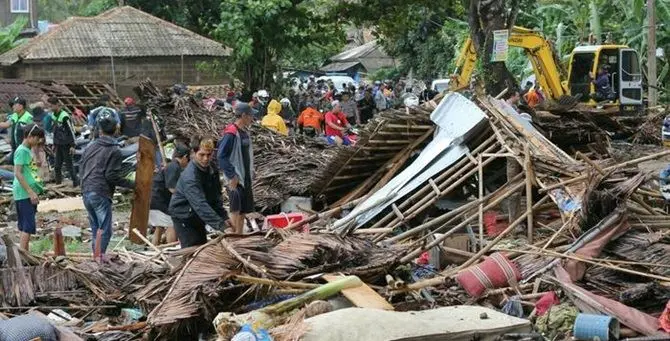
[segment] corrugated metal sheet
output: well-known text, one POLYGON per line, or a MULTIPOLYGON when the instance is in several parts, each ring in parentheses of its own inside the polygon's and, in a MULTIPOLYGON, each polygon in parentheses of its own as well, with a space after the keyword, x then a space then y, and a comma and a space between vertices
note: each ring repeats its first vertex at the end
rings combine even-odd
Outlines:
POLYGON ((10 65, 20 60, 42 60, 111 57, 182 56, 229 56, 231 51, 218 42, 204 37, 131 7, 127 6, 113 9, 94 18, 70 18, 54 30, 0 56, 0 65, 10 65))
POLYGON ((367 43, 349 50, 343 52, 330 58, 331 61, 335 62, 342 61, 346 61, 360 58, 364 57, 378 48, 377 42, 378 41, 374 40, 367 43))
POLYGON ((361 63, 357 61, 352 61, 354 62, 338 62, 332 63, 322 67, 320 70, 326 72, 332 72, 345 71, 361 63))
POLYGON ((485 122, 486 116, 479 107, 458 93, 452 93, 441 101, 437 108, 431 114, 431 119, 439 128, 436 136, 423 150, 417 159, 380 189, 360 204, 347 216, 337 221, 334 225, 334 229, 342 228, 354 218, 356 227, 360 227, 396 201, 413 191, 436 174, 449 167, 465 155, 468 149, 464 142, 480 123, 485 122))

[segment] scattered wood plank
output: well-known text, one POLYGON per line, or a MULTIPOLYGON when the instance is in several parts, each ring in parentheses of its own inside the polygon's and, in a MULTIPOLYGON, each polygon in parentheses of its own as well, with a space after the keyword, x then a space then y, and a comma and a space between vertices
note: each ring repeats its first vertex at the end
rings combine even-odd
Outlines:
MULTIPOLYGON (((394 310, 394 307, 376 292, 364 283, 361 286, 342 290, 342 294, 357 307, 386 310, 394 310)), ((330 283, 345 277, 346 276, 334 275, 324 275, 323 278, 330 283)))

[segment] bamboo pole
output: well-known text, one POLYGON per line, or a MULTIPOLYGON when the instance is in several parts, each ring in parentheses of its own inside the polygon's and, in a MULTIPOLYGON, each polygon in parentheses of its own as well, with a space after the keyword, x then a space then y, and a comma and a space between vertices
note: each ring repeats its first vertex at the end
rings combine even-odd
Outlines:
POLYGON ((157 247, 146 238, 140 231, 136 229, 132 229, 132 232, 139 238, 148 246, 159 254, 161 259, 165 262, 172 267, 172 265, 167 262, 167 258, 163 252, 163 250, 162 250, 157 247))
MULTIPOLYGON (((443 189, 439 196, 436 194, 432 195, 430 194, 426 196, 414 205, 404 212, 405 220, 414 218, 417 215, 436 202, 442 197, 460 186, 478 171, 477 165, 468 162, 468 166, 462 168, 455 174, 444 182, 450 185, 447 188, 443 189), (467 171, 467 174, 462 173, 467 171)), ((401 219, 396 219, 397 222, 390 227, 394 229, 400 226, 403 222, 401 219)), ((483 167, 494 161, 494 158, 489 158, 480 165, 483 167)))
POLYGON ((312 223, 325 218, 329 218, 335 215, 340 213, 346 209, 350 209, 354 208, 357 204, 363 200, 363 198, 359 198, 354 200, 350 202, 317 214, 312 215, 305 219, 301 221, 292 223, 285 228, 287 230, 294 230, 298 229, 307 224, 312 223))
POLYGON ((549 196, 545 196, 528 211, 518 218, 496 237, 494 240, 489 243, 474 256, 467 261, 463 264, 459 266, 457 270, 459 271, 464 269, 478 261, 480 257, 490 250, 501 240, 525 219, 527 215, 532 214, 533 210, 535 209, 550 198, 549 196))
MULTIPOLYGON (((483 207, 484 209, 483 198, 484 194, 483 175, 482 155, 480 153, 478 160, 478 197, 479 203, 478 207, 479 229, 479 247, 483 247, 484 243, 484 221, 483 217, 484 213, 483 207)), ((473 246, 475 251, 478 249, 477 246, 473 246)))
MULTIPOLYGON (((438 224, 448 225, 454 222, 454 219, 471 209, 475 209, 475 205, 479 204, 479 200, 474 201, 459 207, 441 216, 413 228, 386 240, 387 243, 394 243, 407 238, 413 235, 417 234, 438 224)), ((499 195, 504 195, 509 191, 503 186, 495 192, 490 194, 483 198, 484 201, 489 200, 499 195)), ((518 175, 507 183, 513 183, 519 179, 521 175, 518 175)))
MULTIPOLYGON (((603 169, 605 172, 609 171, 638 164, 647 161, 656 159, 670 154, 670 150, 665 150, 665 151, 632 160, 615 165, 610 166, 603 169)), ((583 174, 583 175, 547 186, 541 189, 540 188, 540 192, 545 192, 564 186, 578 182, 584 180, 588 178, 588 174, 583 174)))
MULTIPOLYGON (((451 167, 434 179, 434 183, 441 183, 448 178, 458 169, 465 166, 470 160, 464 157, 451 167)), ((431 189, 429 185, 424 185, 424 187, 417 191, 409 198, 399 205, 399 209, 404 209, 420 198, 423 198, 431 189)), ((496 148, 495 137, 490 137, 477 147, 472 153, 475 154, 485 151, 491 151, 496 148)), ((394 217, 393 213, 389 213, 372 226, 372 228, 376 228, 386 226, 388 221, 394 217)), ((395 225, 395 222, 391 223, 395 225)))
POLYGON ((300 282, 278 281, 265 278, 259 278, 250 276, 240 275, 235 275, 234 278, 236 280, 243 283, 256 284, 271 286, 276 287, 301 288, 299 289, 311 289, 319 287, 321 285, 317 284, 300 282))
MULTIPOLYGON (((435 240, 427 245, 416 249, 403 257, 400 261, 401 264, 407 263, 422 253, 422 252, 442 243, 449 236, 465 226, 471 222, 477 215, 472 215, 467 217, 463 222, 457 225, 439 237, 435 238, 435 240)), ((518 183, 507 191, 497 199, 487 205, 483 210, 487 210, 496 206, 512 193, 516 192, 523 187, 523 183, 518 183)), ((443 226, 432 232, 432 234, 439 233, 439 231, 448 226, 443 224, 443 226)))
POLYGON ((532 198, 532 182, 533 176, 531 166, 532 168, 530 153, 529 145, 527 143, 524 148, 525 160, 524 159, 525 171, 525 185, 526 200, 527 222, 527 238, 529 243, 533 243, 533 237, 534 233, 533 228, 533 214, 532 210, 533 205, 532 198))

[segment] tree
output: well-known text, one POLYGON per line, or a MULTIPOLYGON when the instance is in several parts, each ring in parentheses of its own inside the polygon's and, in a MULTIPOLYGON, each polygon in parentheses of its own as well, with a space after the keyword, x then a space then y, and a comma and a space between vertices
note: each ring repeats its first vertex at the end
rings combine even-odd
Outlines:
POLYGON ((306 52, 320 47, 332 45, 343 47, 345 37, 340 25, 332 17, 328 17, 328 11, 324 9, 330 1, 322 0, 222 0, 220 7, 220 20, 214 31, 214 36, 225 45, 233 48, 232 63, 232 73, 238 76, 251 89, 258 89, 267 87, 273 82, 273 78, 283 61, 297 60, 307 57, 306 52))
POLYGON ((511 29, 515 23, 519 8, 520 0, 471 0, 468 19, 472 41, 478 53, 481 66, 483 70, 482 77, 488 93, 495 95, 507 88, 511 90, 517 88, 517 83, 514 77, 507 68, 504 62, 492 62, 493 46, 493 34, 495 30, 511 29))
POLYGON ((400 72, 407 74, 411 69, 418 78, 428 80, 448 76, 457 50, 456 46, 463 40, 467 32, 466 11, 460 0, 368 0, 358 2, 342 1, 332 10, 343 20, 351 21, 354 25, 372 27, 379 42, 387 53, 401 61, 400 72))
POLYGON ((24 27, 28 24, 28 17, 23 16, 16 19, 11 25, 4 27, 0 29, 0 54, 4 53, 25 42, 25 39, 18 39, 24 27))

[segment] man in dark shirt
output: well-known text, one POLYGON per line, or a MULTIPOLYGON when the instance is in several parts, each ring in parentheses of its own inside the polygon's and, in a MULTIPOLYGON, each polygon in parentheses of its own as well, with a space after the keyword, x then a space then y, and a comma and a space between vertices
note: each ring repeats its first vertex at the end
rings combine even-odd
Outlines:
MULTIPOLYGON (((182 171, 188 164, 189 160, 189 150, 187 146, 178 144, 173 154, 170 164, 164 169, 159 170, 154 176, 152 190, 152 196, 149 217, 149 225, 157 229, 166 229, 166 242, 170 243, 178 240, 173 226, 171 218, 168 214, 169 205, 172 195, 176 191, 177 183, 182 171)), ((161 233, 155 230, 153 243, 157 245, 161 244, 161 233)))
POLYGON ((47 102, 53 114, 52 124, 53 138, 53 142, 55 150, 55 161, 54 165, 55 183, 59 185, 62 181, 62 167, 64 162, 73 182, 73 186, 77 186, 77 177, 74 169, 72 157, 74 150, 74 141, 75 143, 74 128, 71 122, 69 113, 61 107, 57 98, 51 96, 47 102))
POLYGON ((368 88, 364 91, 364 96, 358 103, 358 107, 360 119, 360 124, 366 124, 374 115, 375 108, 376 108, 374 99, 372 95, 372 89, 368 88))
POLYGON ((112 111, 108 109, 102 109, 97 115, 95 126, 99 127, 99 137, 90 143, 82 155, 81 168, 81 187, 84 205, 88 213, 92 234, 92 247, 95 255, 102 260, 112 235, 112 197, 116 186, 128 188, 134 188, 134 182, 125 178, 122 169, 122 156, 117 142, 113 137, 118 127, 112 111), (99 229, 101 231, 99 239, 98 233, 99 229))
POLYGON ((204 138, 194 138, 191 142, 192 159, 182 173, 179 179, 175 190, 170 201, 169 212, 173 220, 174 228, 182 248, 205 244, 207 240, 206 224, 222 232, 228 225, 228 216, 223 207, 222 186, 218 168, 215 163, 211 162, 215 147, 214 139, 204 138))

